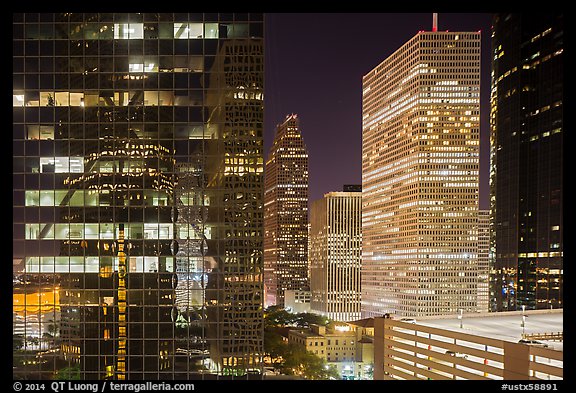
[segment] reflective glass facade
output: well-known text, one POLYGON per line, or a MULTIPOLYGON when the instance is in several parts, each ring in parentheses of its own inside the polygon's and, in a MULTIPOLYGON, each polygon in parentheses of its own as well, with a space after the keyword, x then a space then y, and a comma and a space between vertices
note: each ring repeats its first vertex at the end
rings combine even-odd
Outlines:
POLYGON ((263 15, 251 13, 23 13, 13 15, 13 176, 14 288, 13 292, 14 378, 51 379, 68 374, 83 379, 185 379, 244 376, 249 370, 259 370, 262 350, 263 246, 263 15))
POLYGON ((493 19, 492 42, 491 135, 490 185, 491 197, 491 311, 519 310, 523 306, 527 309, 563 308, 563 97, 564 31, 562 14, 541 13, 537 14, 496 14, 493 19))

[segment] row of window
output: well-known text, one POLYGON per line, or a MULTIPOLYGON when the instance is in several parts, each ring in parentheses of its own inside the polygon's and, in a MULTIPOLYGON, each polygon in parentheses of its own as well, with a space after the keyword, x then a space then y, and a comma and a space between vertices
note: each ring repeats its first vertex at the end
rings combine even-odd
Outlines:
POLYGON ((14 23, 51 22, 84 22, 102 21, 100 22, 125 21, 139 22, 146 21, 236 21, 241 20, 262 21, 263 17, 263 13, 203 13, 199 12, 189 13, 152 13, 148 12, 142 13, 48 13, 44 12, 40 13, 35 13, 28 12, 24 13, 12 13, 12 19, 14 23))
MULTIPOLYGON (((37 91, 19 92, 13 95, 13 107, 51 107, 70 106, 87 107, 140 106, 202 106, 204 102, 204 95, 217 94, 213 90, 171 90, 167 91, 159 90, 135 90, 128 91, 95 91, 79 92, 57 91, 37 91)), ((250 100, 263 101, 263 93, 258 89, 251 89, 239 88, 234 91, 229 90, 226 95, 237 100, 250 100)))
POLYGON ((189 22, 161 23, 148 23, 131 22, 127 23, 100 23, 68 24, 61 23, 51 24, 36 24, 30 23, 23 25, 13 24, 13 39, 37 39, 44 40, 59 39, 82 40, 110 40, 115 39, 119 40, 142 39, 207 39, 230 38, 246 38, 250 36, 251 25, 255 35, 262 36, 261 25, 251 24, 245 22, 229 23, 189 22))

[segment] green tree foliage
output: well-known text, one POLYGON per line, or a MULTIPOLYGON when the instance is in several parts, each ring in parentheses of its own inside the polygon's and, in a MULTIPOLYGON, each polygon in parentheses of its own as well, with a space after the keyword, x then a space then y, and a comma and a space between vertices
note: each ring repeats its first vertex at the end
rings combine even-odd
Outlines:
POLYGON ((335 367, 329 367, 324 359, 321 358, 313 353, 306 350, 301 346, 294 344, 288 344, 286 351, 285 360, 282 365, 281 370, 284 374, 300 376, 306 379, 318 380, 335 379, 339 379, 339 375, 335 367))
POLYGON ((307 327, 311 324, 325 325, 330 321, 326 318, 312 313, 306 313, 292 314, 281 308, 276 306, 272 306, 265 310, 264 350, 271 360, 273 367, 285 375, 293 375, 308 379, 339 379, 339 375, 335 367, 327 365, 326 361, 320 357, 300 346, 296 344, 289 344, 285 343, 279 331, 280 327, 290 326, 307 327))
POLYGON ((266 328, 264 332, 264 349, 266 353, 270 356, 272 363, 275 366, 281 364, 282 358, 286 353, 286 345, 283 341, 282 337, 277 331, 272 328, 266 328))
POLYGON ((306 328, 313 324, 324 326, 331 322, 327 317, 312 313, 303 313, 293 314, 278 306, 270 306, 265 311, 265 320, 266 326, 294 326, 306 328))
POLYGON ((298 327, 304 327, 306 328, 313 324, 318 325, 325 326, 329 323, 329 319, 323 316, 317 314, 311 313, 298 313, 295 323, 298 327))
POLYGON ((73 367, 68 367, 58 370, 55 379, 60 380, 79 380, 80 378, 80 370, 79 366, 75 366, 73 367))
POLYGON ((285 310, 276 306, 272 306, 265 310, 265 320, 266 326, 288 326, 293 324, 296 320, 296 315, 292 314, 285 310))

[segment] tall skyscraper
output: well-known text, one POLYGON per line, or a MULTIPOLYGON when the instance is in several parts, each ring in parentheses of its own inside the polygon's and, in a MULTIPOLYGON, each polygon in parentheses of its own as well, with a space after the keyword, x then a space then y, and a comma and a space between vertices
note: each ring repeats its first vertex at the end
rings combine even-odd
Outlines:
POLYGON ((309 251, 311 300, 310 305, 311 312, 317 313, 337 321, 351 321, 360 319, 360 275, 362 236, 361 231, 361 191, 328 192, 324 197, 313 202, 311 212, 310 247, 309 251))
POLYGON ((489 256, 490 250, 490 210, 478 210, 478 279, 477 312, 488 312, 490 308, 489 305, 489 292, 490 260, 489 256))
POLYGON ((528 309, 556 308, 563 307, 563 90, 564 33, 562 14, 539 13, 535 14, 496 14, 493 19, 492 43, 491 136, 491 208, 492 290, 491 306, 493 311, 517 310, 524 306, 528 309))
MULTIPOLYGON (((44 292, 55 292, 50 318, 33 316, 34 308, 18 308, 18 321, 50 321, 50 326, 25 331, 22 347, 43 352, 46 362, 30 366, 28 351, 14 351, 15 375, 41 379, 59 372, 77 372, 81 379, 172 379, 203 378, 200 368, 221 375, 243 375, 251 368, 259 368, 262 354, 263 244, 263 15, 251 13, 17 13, 13 15, 14 258, 24 260, 19 268, 20 283, 37 276, 43 284, 30 289, 42 299, 44 292)), ((26 285, 19 285, 17 300, 26 295, 26 285)))
POLYGON ((298 115, 292 114, 286 117, 283 123, 277 126, 275 138, 266 162, 264 201, 264 225, 265 229, 264 240, 264 277, 266 298, 265 306, 275 305, 284 306, 284 290, 309 290, 308 275, 308 153, 300 129, 298 115))
POLYGON ((480 45, 480 32, 421 31, 366 75, 363 80, 362 213, 362 315, 368 317, 391 313, 399 315, 417 316, 477 311, 477 232, 479 175, 480 45))

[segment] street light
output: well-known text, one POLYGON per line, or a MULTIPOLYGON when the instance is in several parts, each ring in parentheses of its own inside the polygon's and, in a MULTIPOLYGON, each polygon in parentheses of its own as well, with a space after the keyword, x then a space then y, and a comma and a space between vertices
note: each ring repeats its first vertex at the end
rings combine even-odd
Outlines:
POLYGON ((526 306, 524 305, 522 305, 522 324, 521 322, 522 332, 523 337, 524 339, 525 329, 525 319, 526 321, 525 310, 526 306))
POLYGON ((458 318, 460 322, 460 328, 463 328, 463 309, 459 309, 459 313, 458 318))

